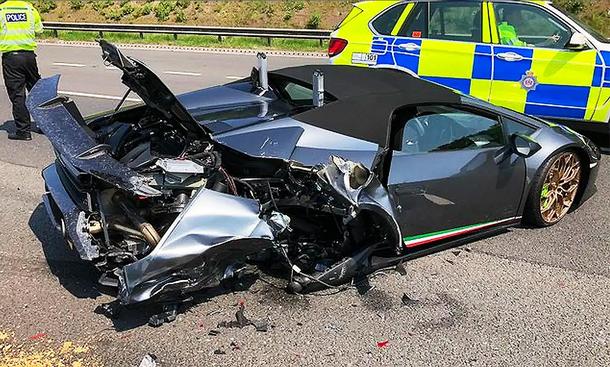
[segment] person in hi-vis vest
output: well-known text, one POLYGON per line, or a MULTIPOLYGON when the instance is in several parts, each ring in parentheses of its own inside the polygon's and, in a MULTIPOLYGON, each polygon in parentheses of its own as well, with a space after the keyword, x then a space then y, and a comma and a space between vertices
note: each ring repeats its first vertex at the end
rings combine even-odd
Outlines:
POLYGON ((9 139, 16 140, 31 140, 31 119, 25 103, 26 97, 26 88, 28 92, 40 78, 35 53, 36 46, 35 37, 37 33, 41 33, 43 29, 41 18, 38 12, 31 3, 24 1, 0 1, 0 53, 2 53, 2 67, 4 80, 9 98, 12 104, 12 110, 17 132, 9 134, 9 139))

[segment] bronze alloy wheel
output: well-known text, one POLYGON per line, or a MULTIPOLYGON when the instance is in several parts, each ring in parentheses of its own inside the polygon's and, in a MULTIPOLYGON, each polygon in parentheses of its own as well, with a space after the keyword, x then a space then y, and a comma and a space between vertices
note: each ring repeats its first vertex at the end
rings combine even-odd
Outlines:
POLYGON ((574 202, 579 187, 581 176, 581 162, 574 152, 564 152, 553 163, 547 174, 542 187, 540 202, 540 213, 545 222, 549 224, 553 224, 559 221, 568 213, 574 202))

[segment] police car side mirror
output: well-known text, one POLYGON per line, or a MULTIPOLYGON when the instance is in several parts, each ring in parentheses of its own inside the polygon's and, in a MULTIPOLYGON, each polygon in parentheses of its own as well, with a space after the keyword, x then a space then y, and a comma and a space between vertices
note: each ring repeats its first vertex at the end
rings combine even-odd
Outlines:
POLYGON ((524 158, 528 158, 532 156, 542 148, 538 143, 529 136, 516 133, 518 134, 513 134, 510 138, 511 142, 511 146, 514 153, 524 158))
POLYGON ((586 38, 583 34, 577 32, 572 35, 572 36, 570 40, 566 46, 567 49, 575 51, 580 51, 585 50, 589 48, 588 42, 586 38))

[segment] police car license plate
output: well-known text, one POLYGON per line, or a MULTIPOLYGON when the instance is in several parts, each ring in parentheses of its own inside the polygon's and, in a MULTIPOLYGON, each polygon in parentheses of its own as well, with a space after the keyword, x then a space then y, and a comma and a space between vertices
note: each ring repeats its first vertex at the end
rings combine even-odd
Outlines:
POLYGON ((377 65, 378 54, 368 53, 352 53, 352 64, 377 65))

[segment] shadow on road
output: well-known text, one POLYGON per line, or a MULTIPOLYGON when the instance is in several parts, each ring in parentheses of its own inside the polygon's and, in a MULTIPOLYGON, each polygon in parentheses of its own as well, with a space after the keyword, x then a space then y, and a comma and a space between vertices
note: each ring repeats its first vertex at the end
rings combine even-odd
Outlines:
POLYGON ((50 223, 43 205, 39 204, 33 212, 28 223, 29 227, 40 242, 47 262, 50 270, 58 279, 61 285, 73 295, 78 298, 90 298, 94 299, 101 295, 100 291, 96 287, 99 274, 94 267, 80 260, 74 251, 70 250, 58 231, 50 223))

